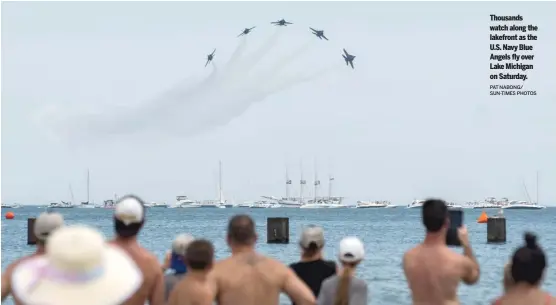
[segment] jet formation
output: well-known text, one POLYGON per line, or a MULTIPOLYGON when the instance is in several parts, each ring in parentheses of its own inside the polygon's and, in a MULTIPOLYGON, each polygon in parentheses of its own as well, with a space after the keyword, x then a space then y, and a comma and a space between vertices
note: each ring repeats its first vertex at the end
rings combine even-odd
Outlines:
POLYGON ((211 54, 207 55, 207 61, 205 65, 205 67, 213 60, 216 49, 214 49, 214 50, 211 54))
POLYGON ((343 50, 345 54, 342 54, 343 57, 346 63, 346 65, 351 65, 352 69, 354 69, 353 60, 354 60, 356 56, 350 54, 345 50, 347 49, 343 49, 343 50))
POLYGON ((246 35, 250 33, 252 29, 253 30, 255 27, 255 26, 251 28, 246 28, 242 31, 243 32, 236 37, 238 37, 246 35))
MULTIPOLYGON (((346 65, 350 65, 354 69, 353 61, 356 56, 349 54, 344 48, 342 56, 344 58, 346 65)), ((324 30, 317 30, 311 27, 309 27, 312 33, 320 39, 324 39, 328 41, 329 40, 324 34, 324 30)), ((288 22, 284 19, 279 20, 271 22, 270 23, 276 26, 286 26, 294 23, 288 22)), ((236 37, 244 36, 250 33, 255 27, 255 26, 250 28, 246 28, 236 37)), ((216 49, 211 53, 212 54, 207 55, 207 61, 205 67, 213 60, 216 49)))
POLYGON ((310 28, 314 35, 315 35, 320 39, 322 40, 324 38, 325 40, 329 40, 328 39, 324 34, 324 31, 322 30, 316 30, 310 27, 310 28))
POLYGON ((270 23, 273 24, 276 26, 286 26, 290 24, 294 24, 289 22, 288 22, 284 19, 283 19, 273 22, 270 23))

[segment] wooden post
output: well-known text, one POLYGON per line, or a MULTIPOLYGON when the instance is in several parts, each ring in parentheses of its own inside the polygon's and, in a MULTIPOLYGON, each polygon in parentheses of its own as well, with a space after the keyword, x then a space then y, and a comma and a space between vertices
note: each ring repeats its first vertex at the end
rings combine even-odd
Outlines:
POLYGON ((36 218, 28 218, 27 221, 27 245, 35 245, 37 241, 37 238, 34 233, 34 229, 36 218))
POLYGON ((503 216, 495 216, 493 217, 489 217, 487 223, 487 243, 506 243, 506 218, 503 216))
POLYGON ((267 218, 267 243, 272 244, 289 244, 289 218, 267 218))

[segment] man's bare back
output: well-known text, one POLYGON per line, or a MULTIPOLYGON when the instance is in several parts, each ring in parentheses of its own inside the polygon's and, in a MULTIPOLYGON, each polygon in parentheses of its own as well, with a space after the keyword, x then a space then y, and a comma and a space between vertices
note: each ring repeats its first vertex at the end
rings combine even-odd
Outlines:
POLYGON ((135 262, 143 274, 143 283, 136 293, 122 305, 143 305, 148 301, 150 305, 164 305, 164 290, 163 273, 157 258, 147 250, 143 248, 136 242, 113 240, 111 243, 118 246, 128 254, 135 262))
POLYGON ((413 304, 433 305, 436 304, 441 305, 458 304, 457 289, 462 276, 462 256, 454 252, 445 246, 435 246, 419 245, 406 253, 404 257, 404 268, 409 287, 412 292, 413 304))
POLYGON ((290 268, 278 261, 263 256, 252 251, 244 253, 239 253, 232 256, 215 264, 212 274, 211 274, 217 285, 218 291, 217 300, 220 305, 258 305, 262 304, 269 305, 278 305, 280 292, 285 292, 296 304, 303 305, 315 304, 315 299, 311 291, 295 274, 290 268))
POLYGON ((208 277, 204 278, 194 277, 187 274, 174 288, 171 293, 167 305, 212 305, 215 299, 216 293, 216 287, 213 281, 209 280, 208 277))

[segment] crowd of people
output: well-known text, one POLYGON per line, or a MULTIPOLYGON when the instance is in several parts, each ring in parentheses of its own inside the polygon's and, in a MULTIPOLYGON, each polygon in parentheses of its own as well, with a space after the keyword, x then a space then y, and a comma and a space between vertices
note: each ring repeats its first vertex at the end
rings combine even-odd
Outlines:
MULTIPOLYGON (((301 260, 289 266, 255 251, 257 236, 253 219, 246 215, 238 215, 231 218, 227 229, 227 243, 231 251, 230 257, 219 261, 214 260, 215 249, 210 241, 183 234, 177 236, 161 264, 157 257, 139 244, 137 238, 145 222, 145 204, 139 197, 129 195, 120 199, 115 206, 114 215, 115 238, 107 242, 97 229, 79 225, 64 225, 64 218, 59 213, 43 213, 36 219, 34 230, 37 240, 36 252, 12 262, 2 274, 2 302, 11 294, 16 305, 143 305, 147 302, 152 305, 209 305, 216 303, 223 305, 278 305, 280 293, 286 293, 294 305, 366 305, 370 303, 368 284, 356 275, 357 267, 365 257, 365 245, 356 237, 346 237, 340 241, 337 262, 324 259, 322 253, 325 242, 323 227, 309 226, 304 229, 300 238, 301 260)), ((443 200, 429 199, 422 206, 422 220, 427 233, 423 242, 405 253, 403 260, 403 267, 414 304, 431 305, 458 304, 457 289, 460 282, 470 285, 477 283, 480 276, 480 267, 473 252, 464 226, 457 232, 463 248, 463 255, 456 252, 446 246, 446 233, 449 227, 448 208, 443 200)), ((504 293, 492 305, 556 305, 556 299, 540 288, 547 265, 546 257, 533 234, 526 233, 525 245, 517 249, 504 269, 504 293)))

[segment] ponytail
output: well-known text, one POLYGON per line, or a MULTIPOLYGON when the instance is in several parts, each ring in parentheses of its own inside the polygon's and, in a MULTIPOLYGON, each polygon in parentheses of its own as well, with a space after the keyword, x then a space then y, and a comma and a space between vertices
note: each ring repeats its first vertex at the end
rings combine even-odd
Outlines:
POLYGON ((349 290, 352 276, 354 272, 354 267, 356 266, 345 264, 344 268, 339 280, 334 301, 334 305, 349 305, 349 290))

